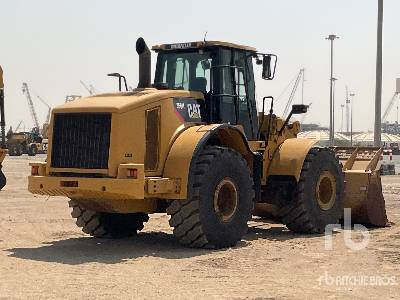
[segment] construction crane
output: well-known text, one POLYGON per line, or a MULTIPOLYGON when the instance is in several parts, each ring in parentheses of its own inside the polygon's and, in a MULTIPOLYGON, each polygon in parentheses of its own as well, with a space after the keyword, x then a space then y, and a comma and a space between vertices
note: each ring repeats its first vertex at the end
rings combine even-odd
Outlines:
POLYGON ((282 116, 286 117, 290 109, 298 87, 301 80, 304 75, 304 69, 300 69, 300 70, 295 81, 294 85, 288 100, 283 113, 282 116))
POLYGON ((27 83, 23 83, 22 86, 22 92, 26 95, 28 103, 28 106, 31 114, 32 120, 33 118, 34 128, 31 130, 39 132, 39 128, 40 128, 36 112, 34 106, 29 89, 27 83))
POLYGON ((394 105, 398 99, 399 93, 396 91, 389 102, 382 116, 381 121, 383 123, 385 123, 387 120, 388 116, 390 113, 394 105))
POLYGON ((312 103, 312 102, 308 104, 308 108, 307 112, 303 114, 300 122, 302 124, 304 123, 305 119, 307 116, 310 110, 312 103))
POLYGON ((25 130, 25 125, 23 120, 21 120, 18 124, 15 130, 15 132, 18 132, 22 125, 23 125, 23 126, 25 130))
POLYGON ((51 108, 50 106, 44 99, 37 95, 37 97, 43 104, 47 106, 48 110, 48 112, 45 121, 42 126, 41 133, 42 137, 44 138, 48 138, 48 129, 50 122, 51 112, 51 108))
POLYGON ((87 90, 90 95, 95 95, 97 93, 94 87, 92 87, 94 86, 90 84, 88 87, 87 83, 86 85, 81 79, 80 82, 85 89, 87 90))
POLYGON ((49 124, 50 120, 51 112, 51 108, 50 106, 44 99, 37 95, 37 97, 43 104, 47 106, 48 110, 48 112, 44 123, 47 124, 49 124))

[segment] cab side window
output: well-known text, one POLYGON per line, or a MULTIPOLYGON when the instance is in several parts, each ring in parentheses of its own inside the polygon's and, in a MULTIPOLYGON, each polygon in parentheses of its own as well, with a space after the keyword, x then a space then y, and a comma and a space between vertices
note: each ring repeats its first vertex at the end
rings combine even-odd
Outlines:
POLYGON ((244 70, 238 68, 238 69, 235 70, 235 77, 236 91, 236 95, 238 95, 239 101, 239 107, 240 111, 247 111, 247 99, 246 86, 244 78, 244 70))
POLYGON ((188 90, 189 88, 189 73, 188 75, 189 69, 189 62, 187 59, 181 58, 177 58, 175 66, 176 67, 175 74, 175 88, 183 88, 184 90, 188 90))
POLYGON ((210 73, 211 69, 211 59, 209 59, 199 60, 196 66, 195 73, 195 77, 193 81, 193 83, 191 87, 191 90, 204 92, 205 93, 209 92, 211 89, 210 73))

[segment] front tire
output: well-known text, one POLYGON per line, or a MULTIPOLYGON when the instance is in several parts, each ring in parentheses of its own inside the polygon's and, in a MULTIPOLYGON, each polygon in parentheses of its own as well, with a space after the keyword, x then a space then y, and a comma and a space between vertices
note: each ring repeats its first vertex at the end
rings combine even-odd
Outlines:
POLYGON ((72 209, 71 216, 76 219, 76 225, 82 228, 83 232, 94 237, 103 238, 117 238, 130 237, 135 235, 144 228, 144 223, 148 221, 149 219, 148 215, 144 213, 132 213, 126 214, 97 212, 85 209, 84 207, 80 206, 74 201, 70 199, 69 204, 72 209))
POLYGON ((36 156, 38 152, 38 149, 36 145, 34 144, 30 146, 28 150, 28 155, 31 156, 36 156))
POLYGON ((280 210, 282 221, 291 231, 302 233, 323 233, 327 224, 338 224, 343 213, 344 203, 344 176, 341 165, 333 152, 326 148, 312 148, 306 156, 302 169, 299 181, 295 190, 291 201, 280 210))
POLYGON ((235 245, 247 232, 247 223, 251 217, 254 196, 253 183, 248 166, 241 154, 229 148, 214 146, 207 146, 194 161, 189 173, 188 196, 187 200, 174 200, 166 210, 171 217, 169 222, 173 230, 174 235, 180 243, 191 247, 206 248, 222 248, 235 245))

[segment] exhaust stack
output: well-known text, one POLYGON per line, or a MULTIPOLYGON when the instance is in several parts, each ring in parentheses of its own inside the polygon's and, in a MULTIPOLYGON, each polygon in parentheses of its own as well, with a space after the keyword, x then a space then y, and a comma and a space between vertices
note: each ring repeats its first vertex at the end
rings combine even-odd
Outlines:
POLYGON ((146 88, 151 87, 151 53, 145 42, 143 38, 141 38, 141 37, 137 39, 136 44, 136 50, 139 56, 139 79, 138 88, 146 88))

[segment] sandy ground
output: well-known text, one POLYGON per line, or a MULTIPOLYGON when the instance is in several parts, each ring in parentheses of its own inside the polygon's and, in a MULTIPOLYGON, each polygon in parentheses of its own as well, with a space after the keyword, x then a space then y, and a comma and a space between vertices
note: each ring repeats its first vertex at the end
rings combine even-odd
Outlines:
MULTIPOLYGON (((283 225, 254 219, 251 223, 249 232, 236 247, 217 251, 190 249, 183 248, 174 240, 165 215, 153 215, 143 232, 133 239, 103 240, 88 237, 79 230, 70 216, 66 197, 50 198, 30 195, 27 190, 28 158, 6 158, 4 170, 8 178, 8 185, 0 194, 0 299, 25 299, 52 298, 91 299, 95 298, 148 299, 158 298, 169 299, 308 299, 314 298, 337 299, 400 299, 400 226, 395 224, 388 228, 370 230, 370 241, 366 249, 358 251, 348 249, 344 242, 344 231, 340 230, 333 238, 333 250, 325 250, 325 236, 307 236, 290 233, 283 225)), ((400 224, 400 176, 391 176, 383 179, 388 214, 391 221, 400 224)), ((361 234, 352 232, 355 238, 361 239, 361 234)))

